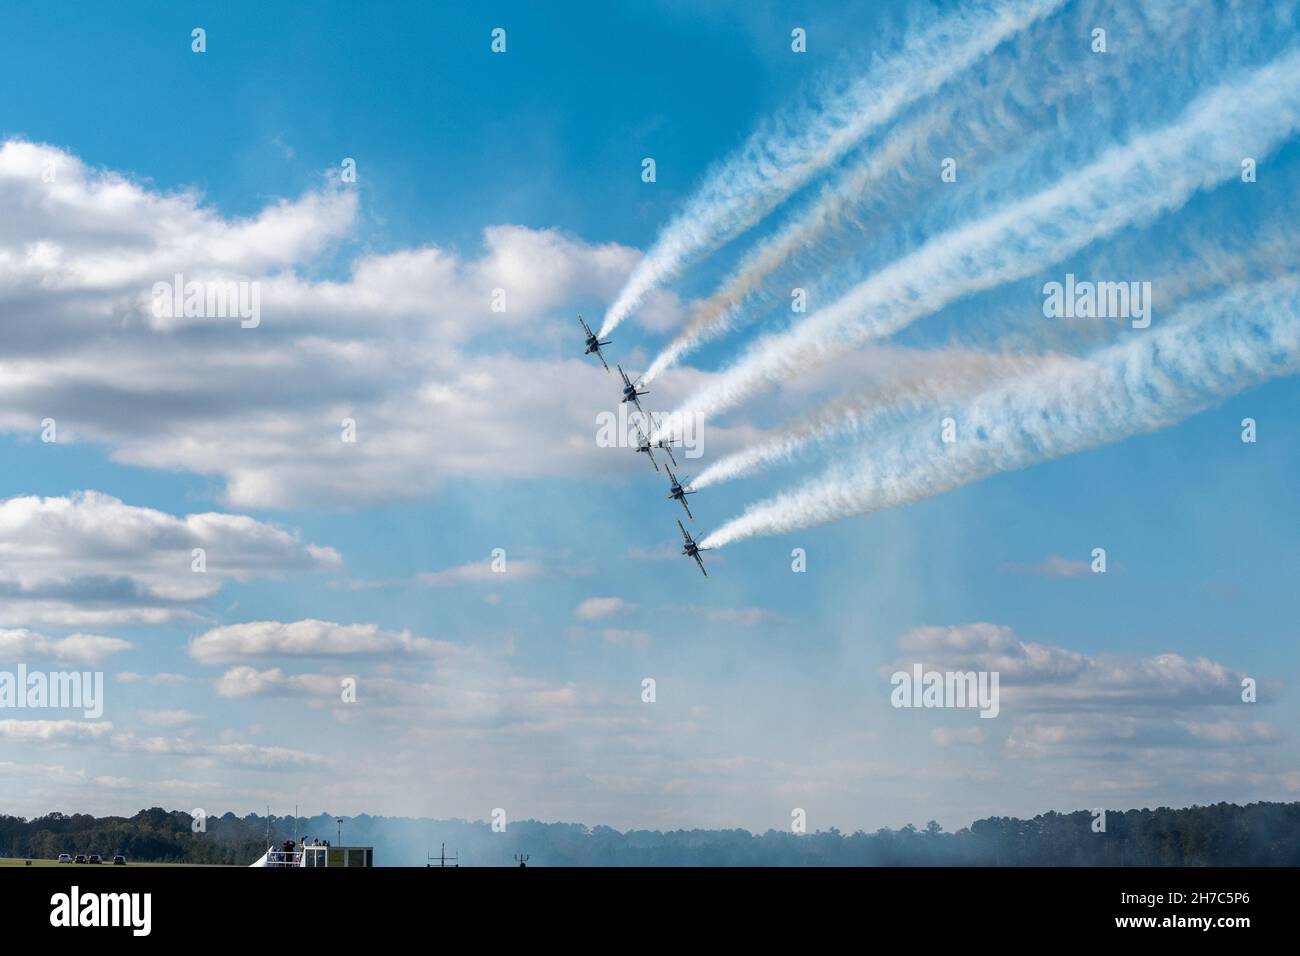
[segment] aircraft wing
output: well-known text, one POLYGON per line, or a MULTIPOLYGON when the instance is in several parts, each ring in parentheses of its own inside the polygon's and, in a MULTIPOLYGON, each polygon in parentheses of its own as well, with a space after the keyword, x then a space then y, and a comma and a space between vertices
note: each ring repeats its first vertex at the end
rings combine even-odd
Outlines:
POLYGON ((702 559, 698 553, 694 555, 696 561, 705 577, 708 577, 707 571, 704 566, 702 559))
POLYGON ((606 371, 609 372, 609 368, 605 358, 599 348, 597 348, 596 353, 600 359, 606 371))
POLYGON ((691 539, 690 536, 682 524, 680 519, 676 519, 677 523, 686 542, 690 543, 691 539))
POLYGON ((680 499, 690 519, 693 520, 693 515, 690 510, 689 506, 686 501, 684 496, 682 499, 680 499))

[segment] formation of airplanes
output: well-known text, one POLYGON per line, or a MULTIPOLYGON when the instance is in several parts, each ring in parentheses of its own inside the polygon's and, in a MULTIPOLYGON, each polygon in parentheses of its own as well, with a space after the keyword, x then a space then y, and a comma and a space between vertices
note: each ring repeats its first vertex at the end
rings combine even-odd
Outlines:
MULTIPOLYGON (((656 449, 665 452, 674 467, 678 465, 671 448, 672 442, 662 438, 652 441, 651 436, 659 431, 658 423, 642 409, 639 398, 648 394, 648 390, 639 388, 639 380, 633 381, 618 363, 615 363, 623 382, 621 404, 632 403, 641 415, 641 419, 649 423, 651 435, 647 435, 639 421, 635 423, 638 439, 634 451, 639 454, 644 453, 655 468, 656 473, 660 473, 660 466, 653 453, 656 449)), ((686 499, 688 495, 697 493, 689 489, 689 478, 680 481, 665 461, 664 466, 670 482, 668 499, 680 502, 690 520, 694 518, 686 499)), ((596 354, 606 371, 610 371, 607 361, 602 349, 612 343, 608 340, 601 341, 579 314, 578 319, 584 334, 585 344, 584 354, 596 354)), ((707 574, 700 552, 707 550, 696 543, 681 521, 676 520, 684 540, 684 545, 681 555, 693 558, 706 578, 707 574)))

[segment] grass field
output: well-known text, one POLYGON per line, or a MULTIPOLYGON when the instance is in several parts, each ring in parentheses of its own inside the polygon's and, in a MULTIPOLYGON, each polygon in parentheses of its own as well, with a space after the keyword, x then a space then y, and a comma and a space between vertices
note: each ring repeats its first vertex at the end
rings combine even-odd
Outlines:
MULTIPOLYGON (((128 866, 145 867, 181 867, 220 866, 217 864, 204 864, 128 862, 128 866)), ((92 865, 88 864, 60 864, 55 860, 33 859, 31 863, 33 867, 44 867, 65 866, 71 869, 79 870, 92 865)), ((26 861, 22 858, 0 858, 0 867, 26 867, 26 861)), ((112 868, 111 861, 107 861, 103 864, 95 865, 95 868, 112 868)))

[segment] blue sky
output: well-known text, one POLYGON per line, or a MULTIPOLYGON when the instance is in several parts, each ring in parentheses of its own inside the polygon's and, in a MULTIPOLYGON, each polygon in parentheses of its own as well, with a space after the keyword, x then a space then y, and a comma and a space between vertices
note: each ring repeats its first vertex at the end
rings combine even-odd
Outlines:
MULTIPOLYGON (((91 10, 12 9, 1 37, 0 296, 8 330, 0 434, 2 669, 83 666, 108 674, 102 730, 63 713, 0 715, 0 803, 4 812, 131 812, 143 806, 487 818, 491 813, 627 827, 789 826, 791 808, 806 808, 810 827, 854 829, 1068 809, 1294 798, 1300 786, 1295 735, 1298 379, 1281 376, 1174 424, 869 515, 741 541, 708 555, 709 579, 681 558, 665 481, 629 450, 595 447, 596 415, 617 399, 613 379, 581 356, 575 310, 597 322, 661 230, 754 129, 889 55, 953 7, 821 4, 578 4, 561 12, 528 4, 287 7, 123 4, 91 10), (1002 661, 1009 689, 1000 717, 892 709, 888 675, 897 665, 1002 661), (148 322, 148 289, 177 272, 263 281, 264 324, 148 322), (130 643, 93 661, 61 641, 87 634, 130 643), (210 570, 197 586, 188 564, 192 544, 207 547, 210 570), (1237 701, 1240 675, 1260 681, 1258 704, 1237 701), (1109 556, 1104 576, 1079 570, 1097 546, 1109 556), (516 305, 496 315, 486 293, 500 286, 516 305), (341 417, 356 417, 358 443, 338 440, 341 417), (60 172, 49 194, 36 172, 50 159, 60 172), (809 53, 790 52, 794 26, 808 29, 809 53), (188 522, 213 511, 259 524, 188 522), (344 676, 358 678, 357 703, 338 700, 344 676), (357 160, 357 183, 338 182, 343 157, 357 160), (492 28, 507 29, 507 53, 489 52, 492 28), (207 53, 190 52, 191 28, 207 29, 207 53), (44 417, 58 421, 58 442, 39 440, 44 417), (1257 443, 1239 440, 1244 417, 1258 421, 1257 443), (807 572, 791 573, 791 549, 807 550, 807 572), (492 549, 506 549, 507 572, 490 572, 492 549), (206 660, 192 642, 203 634, 220 649, 206 660), (657 182, 641 182, 644 156, 656 158, 657 182), (641 701, 644 677, 656 679, 658 700, 641 701)), ((1203 51, 1112 46, 1139 79, 1126 99, 1101 82, 1061 101, 1061 118, 1037 139, 996 139, 951 189, 938 181, 786 264, 750 308, 756 326, 702 349, 656 383, 651 408, 669 410, 734 361, 759 333, 783 328, 789 285, 806 284, 819 306, 933 236, 1070 175, 1129 134, 1166 125, 1205 88, 1233 82, 1294 46, 1294 31, 1237 23, 1203 51)), ((960 299, 933 317, 708 423, 704 457, 688 474, 888 368, 893 351, 979 345, 988 316, 1009 315, 1023 352, 1044 336, 1040 286, 1067 273, 1156 280, 1183 262, 1259 264, 1252 247, 1290 206, 1300 155, 1286 132, 1249 186, 1227 180, 1024 277, 960 299)), ((889 123, 755 226, 667 282, 615 334, 610 357, 640 371, 748 250, 879 146, 889 123)), ((708 488, 691 500, 701 534, 855 451, 851 438, 753 477, 708 488)), ((1050 40, 1112 11, 1073 3, 1033 28, 1050 40)), ((988 89, 961 77, 910 107, 918 114, 988 89)), ((938 157, 969 146, 956 130, 932 144, 938 157)), ((1232 284, 1210 275, 1191 298, 1232 284)), ((1045 109, 1026 89, 1017 109, 1045 109)))

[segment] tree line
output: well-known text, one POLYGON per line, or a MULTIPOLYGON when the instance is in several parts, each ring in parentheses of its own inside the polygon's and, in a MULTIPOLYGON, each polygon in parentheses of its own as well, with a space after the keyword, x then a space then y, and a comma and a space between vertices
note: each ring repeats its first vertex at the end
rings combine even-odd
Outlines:
MULTIPOLYGON (((531 865, 658 866, 765 866, 798 865, 861 866, 1170 866, 1300 866, 1300 802, 1108 811, 1102 818, 1089 811, 1043 813, 1030 819, 991 817, 950 833, 937 823, 847 834, 833 828, 806 834, 772 830, 762 833, 737 830, 619 831, 608 827, 532 821, 511 822, 501 834, 482 821, 362 816, 342 818, 342 844, 374 846, 377 865, 423 866, 445 846, 465 866, 510 865, 516 853, 528 853, 531 865)), ((196 821, 188 813, 151 808, 129 817, 52 813, 31 819, 0 815, 0 857, 54 859, 61 853, 97 853, 107 859, 121 852, 129 861, 245 865, 259 858, 269 844, 306 837, 337 842, 336 818, 324 814, 309 818, 227 814, 196 821)))

